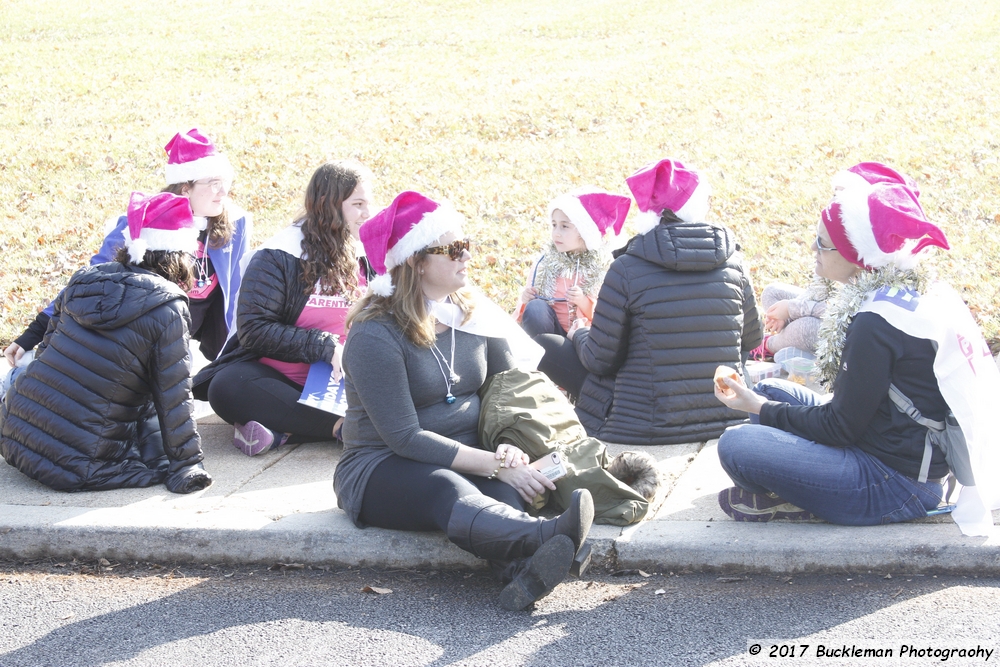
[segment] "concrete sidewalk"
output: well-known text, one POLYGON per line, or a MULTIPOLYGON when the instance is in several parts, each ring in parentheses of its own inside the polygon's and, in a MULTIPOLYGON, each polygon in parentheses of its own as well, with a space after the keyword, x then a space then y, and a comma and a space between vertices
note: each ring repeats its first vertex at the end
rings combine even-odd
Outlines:
MULTIPOLYGON (((330 442, 290 446, 250 459, 231 446, 233 429, 213 415, 199 420, 206 456, 205 465, 216 481, 208 490, 188 495, 170 494, 165 487, 99 492, 67 493, 52 491, 0 462, 0 557, 11 559, 75 558, 129 561, 255 564, 291 563, 390 568, 480 567, 484 564, 453 545, 440 533, 408 533, 371 528, 359 531, 337 507, 331 481, 341 450, 330 442)), ((1000 545, 962 536, 949 516, 909 523, 865 528, 849 528, 820 523, 745 524, 733 522, 719 510, 716 493, 732 484, 721 469, 713 442, 643 448, 657 457, 669 485, 652 518, 630 527, 595 526, 591 534, 595 564, 618 569, 641 569, 649 571, 806 572, 854 571, 1000 574, 1000 545)), ((611 445, 612 454, 627 448, 611 445)))

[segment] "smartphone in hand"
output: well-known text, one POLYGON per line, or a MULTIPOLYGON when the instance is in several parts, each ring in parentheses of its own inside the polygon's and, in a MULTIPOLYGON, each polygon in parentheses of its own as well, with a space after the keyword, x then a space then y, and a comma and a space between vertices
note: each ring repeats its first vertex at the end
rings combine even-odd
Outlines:
POLYGON ((552 452, 529 464, 538 471, 542 473, 546 478, 553 482, 565 476, 568 471, 558 452, 552 452))

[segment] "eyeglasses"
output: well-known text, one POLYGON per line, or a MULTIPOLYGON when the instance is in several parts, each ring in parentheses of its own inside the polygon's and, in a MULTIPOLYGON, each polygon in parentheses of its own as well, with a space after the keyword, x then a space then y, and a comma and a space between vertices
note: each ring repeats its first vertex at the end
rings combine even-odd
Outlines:
POLYGON ((470 250, 471 244, 471 240, 467 238, 455 241, 450 244, 425 248, 423 252, 427 254, 447 255, 453 261, 457 261, 461 259, 466 251, 470 250))
POLYGON ((832 251, 836 250, 836 247, 828 247, 823 244, 821 239, 819 235, 817 235, 815 240, 815 244, 818 250, 822 252, 832 251))
POLYGON ((231 187, 231 184, 221 179, 209 179, 207 180, 199 180, 193 181, 194 184, 209 187, 214 194, 221 194, 228 193, 231 187))

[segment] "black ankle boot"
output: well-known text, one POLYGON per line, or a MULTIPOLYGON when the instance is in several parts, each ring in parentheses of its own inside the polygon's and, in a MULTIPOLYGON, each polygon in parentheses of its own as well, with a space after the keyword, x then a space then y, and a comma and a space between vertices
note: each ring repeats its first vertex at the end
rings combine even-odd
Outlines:
POLYGON ((541 546, 531 557, 512 561, 503 572, 501 577, 507 584, 501 593, 499 600, 503 609, 511 611, 521 610, 548 594, 567 576, 574 559, 575 548, 571 539, 563 535, 556 535, 541 546))

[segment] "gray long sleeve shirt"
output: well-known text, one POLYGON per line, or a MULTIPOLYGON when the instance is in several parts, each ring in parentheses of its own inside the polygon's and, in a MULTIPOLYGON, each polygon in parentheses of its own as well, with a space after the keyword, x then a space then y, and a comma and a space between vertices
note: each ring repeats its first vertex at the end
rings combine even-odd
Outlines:
POLYGON ((355 524, 360 526, 359 515, 368 478, 377 465, 393 454, 418 461, 449 467, 458 453, 459 443, 477 447, 480 400, 477 392, 489 376, 513 368, 513 362, 507 342, 502 339, 482 337, 459 331, 455 332, 454 372, 461 378, 450 387, 456 401, 450 404, 446 402, 448 366, 451 362, 452 333, 450 329, 437 336, 436 346, 441 355, 436 358, 433 349, 420 348, 410 342, 390 318, 378 318, 354 324, 348 336, 343 356, 348 408, 343 430, 344 452, 336 468, 334 485, 339 507, 345 510, 355 524))

